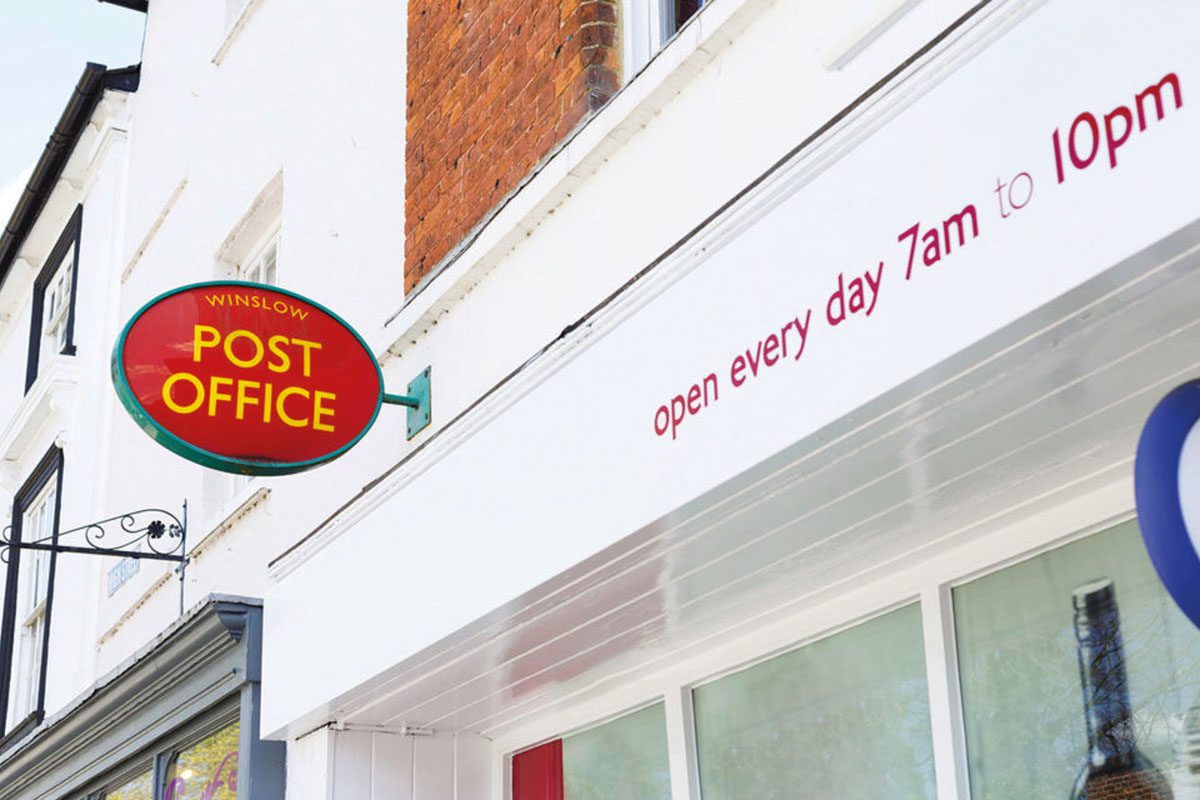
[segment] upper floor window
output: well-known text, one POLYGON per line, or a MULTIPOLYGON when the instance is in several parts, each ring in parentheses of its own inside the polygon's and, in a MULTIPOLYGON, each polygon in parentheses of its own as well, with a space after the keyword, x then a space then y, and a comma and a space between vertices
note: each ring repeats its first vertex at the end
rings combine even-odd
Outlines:
POLYGON ((277 272, 281 254, 283 194, 283 175, 280 171, 271 178, 249 204, 243 215, 232 228, 215 254, 215 275, 221 279, 231 279, 271 285, 278 285, 277 272))
MULTIPOLYGON (((55 554, 47 549, 9 549, 5 588, 3 628, 0 632, 0 683, 4 693, 0 697, 5 733, 10 733, 31 720, 35 725, 44 710, 48 643, 53 597, 55 554)), ((10 537, 15 543, 53 545, 58 533, 62 468, 62 451, 56 447, 48 452, 14 498, 10 537)))
POLYGON ((626 23, 625 47, 626 81, 643 68, 649 61, 704 5, 713 0, 627 0, 624 10, 626 23))
POLYGON ((35 280, 26 379, 26 391, 36 380, 44 354, 75 355, 74 341, 76 297, 82 206, 78 206, 35 280))
MULTIPOLYGON (((26 551, 26 563, 20 571, 17 594, 17 631, 14 649, 14 666, 10 704, 6 729, 10 729, 38 709, 38 697, 41 683, 43 646, 46 638, 46 607, 49 594, 50 552, 38 550, 26 551)), ((22 527, 22 539, 32 542, 51 539, 55 529, 54 521, 57 489, 51 481, 42 491, 25 512, 22 527)))
POLYGON ((67 320, 71 303, 70 299, 73 286, 74 264, 65 259, 59 266, 46 292, 44 303, 43 335, 51 344, 54 352, 63 352, 68 346, 67 333, 68 329, 67 320))

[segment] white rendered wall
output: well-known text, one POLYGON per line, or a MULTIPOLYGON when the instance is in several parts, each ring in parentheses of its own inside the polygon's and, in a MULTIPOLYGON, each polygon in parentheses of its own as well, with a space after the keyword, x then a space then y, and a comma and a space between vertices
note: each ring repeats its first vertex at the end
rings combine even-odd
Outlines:
MULTIPOLYGON (((228 276, 218 258, 227 240, 245 220, 262 221, 254 202, 273 181, 282 181, 282 228, 277 278, 283 287, 310 295, 337 311, 377 344, 384 315, 402 299, 404 142, 405 4, 354 2, 318 7, 295 0, 258 0, 217 64, 212 62, 223 40, 224 4, 161 4, 150 11, 141 86, 133 99, 136 126, 132 142, 120 317, 126 319, 149 298, 181 284, 228 276)), ((213 590, 259 597, 267 590, 266 564, 302 531, 314 526, 395 458, 403 441, 403 413, 384 414, 368 439, 331 469, 298 478, 259 479, 237 492, 231 476, 196 467, 160 449, 118 409, 112 423, 113 465, 143 464, 134 477, 112 483, 108 495, 114 505, 136 504, 149 495, 173 503, 189 498, 191 545, 199 547, 187 572, 187 605, 213 590), (247 502, 254 505, 232 525, 219 526, 247 502)), ((100 610, 101 664, 113 667, 177 615, 177 584, 165 567, 148 564, 100 610)))
MULTIPOLYGON (((306 475, 256 481, 236 493, 229 478, 188 464, 155 445, 114 404, 106 373, 91 360, 78 408, 80 429, 68 437, 64 524, 104 512, 190 501, 191 542, 198 546, 185 589, 189 606, 211 591, 267 597, 269 730, 278 731, 416 649, 527 589, 770 450, 770 440, 754 439, 719 471, 682 478, 651 503, 622 507, 564 549, 516 574, 492 568, 416 574, 448 556, 449 548, 422 562, 421 533, 443 534, 435 527, 416 527, 406 491, 396 496, 397 511, 321 550, 311 543, 280 562, 274 581, 267 566, 625 282, 972 5, 964 0, 922 1, 839 70, 826 66, 843 55, 830 42, 853 41, 896 4, 879 0, 840 4, 803 0, 716 0, 641 76, 555 157, 461 258, 388 324, 402 304, 406 4, 361 0, 321 6, 294 0, 255 0, 237 35, 225 40, 223 3, 156 3, 149 14, 141 89, 132 97, 128 176, 97 179, 85 216, 86 245, 114 236, 105 324, 88 332, 105 352, 121 323, 146 300, 171 287, 218 276, 221 248, 244 221, 255 218, 254 200, 282 177, 280 284, 324 302, 352 323, 381 355, 389 388, 395 392, 428 363, 434 367, 434 426, 410 445, 403 440, 403 411, 387 408, 363 443, 334 464, 306 475), (394 618, 406 585, 404 568, 434 588, 419 594, 421 631, 394 618), (119 191, 127 192, 126 212, 105 233, 105 221, 119 191), (287 630, 272 623, 274 608, 284 609, 287 630), (322 652, 302 646, 330 636, 322 652), (436 305, 436 326, 421 315, 436 305), (362 601, 339 605, 345 592, 362 601)), ((168 567, 148 563, 110 599, 104 588, 105 564, 58 588, 54 641, 86 643, 78 662, 52 666, 55 702, 72 696, 155 636, 178 614, 177 587, 168 567), (76 589, 83 598, 100 598, 94 615, 67 622, 76 589)), ((297 797, 359 796, 348 789, 405 760, 378 757, 382 733, 318 731, 292 741, 289 792, 297 797)), ((497 428, 485 459, 461 452, 431 466, 440 487, 419 511, 431 520, 485 498, 498 474, 555 446, 497 428)), ((654 405, 709 359, 685 365, 665 348, 662 362, 609 376, 607 389, 638 388, 630 425, 649 425, 654 405)), ((484 532, 475 527, 438 543, 470 556, 472 536, 526 533, 525 508, 514 507, 484 532)), ((0 368, 23 375, 26 319, 18 309, 0 340, 0 368)), ((524 430, 570 428, 576 411, 531 413, 524 430)), ((594 493, 621 489, 596 464, 585 479, 594 493)), ((1062 288, 1050 285, 1019 300, 1023 309, 1062 288)), ((860 396, 837 395, 825 412, 843 411, 860 396)), ((609 412, 606 397, 589 397, 596 419, 609 412)), ((35 462, 53 435, 49 431, 29 450, 35 462)), ((1012 0, 997 5, 1018 11, 1037 5, 1012 0)), ((11 414, 11 392, 0 399, 0 412, 11 414)), ((539 722, 522 735, 555 731, 539 722)), ((930 75, 916 85, 923 91, 937 84, 930 75)), ((392 796, 372 783, 372 797, 392 796)), ((889 199, 862 196, 864 206, 889 199)), ((690 460, 682 449, 671 464, 690 460)))
MULTIPOLYGON (((62 448, 64 461, 59 529, 69 529, 109 515, 113 510, 104 496, 108 478, 103 457, 112 411, 108 361, 115 320, 112 304, 123 219, 127 121, 120 95, 110 93, 92 118, 64 172, 64 176, 25 243, 3 291, 16 308, 11 319, 0 328, 0 367, 7 379, 1 388, 4 432, 2 515, 7 525, 14 496, 52 444, 62 448), (76 273, 75 356, 63 356, 43 350, 39 358, 38 381, 25 393, 25 377, 29 340, 33 279, 59 238, 78 202, 83 204, 79 262, 76 273)), ((57 558, 54 601, 50 627, 45 709, 51 716, 97 679, 95 638, 98 598, 103 596, 103 580, 111 560, 62 555, 57 558)))

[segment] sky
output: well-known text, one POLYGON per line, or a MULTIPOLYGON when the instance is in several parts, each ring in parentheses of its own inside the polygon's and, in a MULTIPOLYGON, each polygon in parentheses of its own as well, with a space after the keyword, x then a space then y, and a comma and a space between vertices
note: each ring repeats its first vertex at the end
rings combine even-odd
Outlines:
POLYGON ((0 227, 6 220, 88 61, 116 68, 139 63, 145 15, 96 0, 0 0, 0 73, 5 76, 0 85, 0 227))

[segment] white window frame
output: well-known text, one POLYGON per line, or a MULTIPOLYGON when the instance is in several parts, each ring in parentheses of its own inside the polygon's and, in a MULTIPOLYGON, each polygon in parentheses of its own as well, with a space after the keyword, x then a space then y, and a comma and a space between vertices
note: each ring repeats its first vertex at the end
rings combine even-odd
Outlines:
POLYGON ((278 285, 278 270, 280 237, 281 227, 275 224, 249 251, 249 255, 234 266, 235 279, 242 280, 274 286, 278 285))
POLYGON ((52 358, 62 355, 75 355, 75 305, 79 268, 79 252, 81 232, 82 205, 78 205, 35 278, 25 387, 26 393, 32 387, 41 368, 52 358))
POLYGON ((44 317, 42 325, 42 336, 53 344, 52 353, 59 354, 67 347, 67 331, 71 300, 72 285, 74 280, 74 249, 65 252, 45 291, 44 308, 44 317))
MULTIPOLYGON (((13 655, 14 660, 6 730, 11 730, 37 709, 42 667, 42 656, 46 631, 46 615, 48 599, 51 555, 50 551, 30 550, 23 557, 29 560, 23 564, 19 574, 17 598, 17 623, 13 655)), ((23 513, 22 539, 30 542, 53 538, 55 524, 55 507, 57 499, 57 482, 52 476, 23 513)))
MULTIPOLYGON (((677 33, 674 23, 674 0, 625 0, 622 8, 623 26, 623 62, 626 66, 624 82, 629 83, 649 62, 677 33)), ((701 4, 701 9, 713 0, 703 0, 701 4)))

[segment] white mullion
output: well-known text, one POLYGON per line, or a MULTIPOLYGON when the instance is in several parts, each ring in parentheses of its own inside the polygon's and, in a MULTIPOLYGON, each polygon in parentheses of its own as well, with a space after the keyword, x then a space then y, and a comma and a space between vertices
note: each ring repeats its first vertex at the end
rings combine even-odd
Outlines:
POLYGON ((651 57, 660 50, 670 36, 666 29, 666 22, 665 5, 668 0, 645 0, 648 5, 648 32, 650 45, 649 50, 651 57))
POLYGON ((967 759, 954 633, 952 600, 949 586, 930 587, 922 592, 921 604, 930 718, 937 796, 941 800, 968 800, 970 796, 967 759))
POLYGON ((667 736, 668 760, 672 800, 700 800, 698 772, 695 754, 695 729, 692 708, 690 687, 677 685, 668 686, 664 694, 664 710, 667 736))

